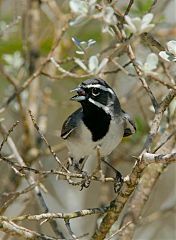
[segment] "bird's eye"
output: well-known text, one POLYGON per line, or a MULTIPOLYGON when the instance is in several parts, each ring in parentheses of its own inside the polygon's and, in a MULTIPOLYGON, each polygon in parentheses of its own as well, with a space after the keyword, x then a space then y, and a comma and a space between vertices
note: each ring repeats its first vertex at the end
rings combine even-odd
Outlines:
POLYGON ((97 88, 92 88, 92 92, 93 96, 98 96, 100 93, 99 89, 97 88))

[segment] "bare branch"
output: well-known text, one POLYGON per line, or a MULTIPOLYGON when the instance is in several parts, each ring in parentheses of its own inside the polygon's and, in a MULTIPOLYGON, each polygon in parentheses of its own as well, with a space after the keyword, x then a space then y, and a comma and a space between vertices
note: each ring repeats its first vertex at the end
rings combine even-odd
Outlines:
POLYGON ((0 230, 6 233, 10 233, 11 235, 15 235, 23 237, 24 239, 39 240, 41 239, 46 240, 55 240, 59 238, 50 237, 44 234, 40 234, 36 232, 20 226, 16 224, 11 221, 9 221, 5 219, 4 220, 0 219, 0 230))
POLYGON ((57 38, 54 44, 53 45, 51 50, 45 60, 43 60, 43 61, 34 73, 24 82, 22 86, 18 88, 18 90, 11 95, 0 107, 0 112, 10 104, 14 98, 26 89, 31 83, 34 80, 40 75, 46 65, 50 60, 54 52, 61 40, 68 27, 68 22, 62 29, 61 33, 57 38))
POLYGON ((21 16, 18 16, 14 21, 9 24, 6 25, 4 29, 0 31, 0 37, 1 37, 6 34, 8 33, 8 31, 16 25, 19 24, 20 20, 21 22, 21 16))
POLYGON ((0 124, 0 131, 4 134, 6 133, 6 134, 4 137, 3 141, 1 142, 0 149, 0 153, 2 151, 3 145, 7 142, 8 138, 10 135, 14 130, 19 123, 19 121, 16 121, 8 131, 7 134, 6 132, 5 129, 1 123, 0 124))
POLYGON ((56 161, 68 174, 69 171, 67 169, 61 162, 54 151, 52 149, 50 144, 49 146, 49 144, 45 137, 40 130, 39 127, 36 122, 33 116, 31 111, 29 109, 29 113, 32 121, 35 128, 39 134, 42 140, 44 140, 44 141, 46 144, 50 152, 56 161))
MULTIPOLYGON (((117 220, 125 204, 129 198, 129 197, 135 188, 142 173, 146 165, 145 165, 143 161, 142 161, 137 160, 135 164, 131 173, 129 176, 129 181, 124 182, 124 183, 118 195, 115 199, 115 200, 111 202, 110 210, 105 216, 100 226, 96 231, 92 238, 94 240, 100 240, 104 239, 111 227, 117 220)), ((176 95, 176 91, 170 91, 169 93, 163 100, 159 106, 157 113, 156 113, 152 122, 151 129, 145 144, 145 148, 141 154, 140 157, 149 149, 153 140, 157 133, 160 123, 161 120, 165 110, 176 95)))
POLYGON ((166 164, 176 162, 176 153, 164 154, 154 154, 146 152, 147 153, 144 153, 141 157, 141 162, 142 160, 145 164, 158 163, 168 163, 166 164))
MULTIPOLYGON (((44 220, 57 219, 57 218, 62 219, 66 219, 70 220, 76 218, 82 217, 90 215, 98 214, 102 214, 108 211, 109 207, 103 207, 101 208, 96 208, 86 209, 74 212, 68 213, 44 213, 37 215, 23 215, 16 217, 14 217, 10 218, 10 220, 15 221, 21 221, 25 220, 36 221, 44 220)), ((0 217, 1 220, 5 220, 8 219, 7 217, 1 216, 0 217)))
POLYGON ((78 239, 74 233, 73 232, 71 228, 69 219, 65 219, 65 224, 68 231, 72 238, 73 239, 78 240, 78 239))

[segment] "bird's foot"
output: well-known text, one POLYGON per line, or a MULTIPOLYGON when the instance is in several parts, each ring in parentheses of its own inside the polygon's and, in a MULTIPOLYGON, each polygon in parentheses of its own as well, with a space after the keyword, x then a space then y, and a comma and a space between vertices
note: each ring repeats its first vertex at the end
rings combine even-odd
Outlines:
POLYGON ((80 191, 84 190, 82 189, 84 188, 88 188, 90 184, 91 180, 90 181, 90 176, 88 176, 87 172, 83 171, 82 172, 83 180, 81 182, 81 187, 80 191))
POLYGON ((114 189, 115 193, 118 193, 120 190, 124 181, 122 174, 117 170, 116 171, 116 176, 115 180, 116 180, 114 183, 114 189))
POLYGON ((83 188, 88 188, 90 184, 91 180, 91 176, 89 176, 87 172, 82 170, 82 166, 84 158, 81 158, 79 162, 74 162, 74 159, 70 157, 69 158, 67 164, 67 168, 70 172, 70 170, 75 173, 81 174, 82 176, 82 180, 80 181, 71 181, 69 178, 69 183, 75 186, 81 186, 80 192, 83 188))
POLYGON ((74 165, 74 169, 79 173, 82 174, 83 179, 80 183, 81 187, 80 191, 84 190, 82 189, 84 188, 88 188, 90 184, 90 175, 89 177, 87 172, 82 170, 83 169, 80 169, 79 163, 75 163, 74 165))

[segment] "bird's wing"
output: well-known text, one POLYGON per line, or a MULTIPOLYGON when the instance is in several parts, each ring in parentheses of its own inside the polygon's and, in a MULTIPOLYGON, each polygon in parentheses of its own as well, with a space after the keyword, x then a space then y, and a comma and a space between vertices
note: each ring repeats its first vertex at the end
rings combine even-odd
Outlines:
POLYGON ((123 137, 126 137, 131 135, 135 133, 136 131, 136 127, 134 122, 131 118, 130 115, 123 110, 122 109, 123 118, 125 122, 124 133, 123 137))
POLYGON ((79 108, 79 109, 72 113, 65 121, 62 127, 61 133, 61 137, 64 139, 68 139, 67 138, 75 129, 79 123, 80 119, 81 121, 82 113, 82 108, 79 108))

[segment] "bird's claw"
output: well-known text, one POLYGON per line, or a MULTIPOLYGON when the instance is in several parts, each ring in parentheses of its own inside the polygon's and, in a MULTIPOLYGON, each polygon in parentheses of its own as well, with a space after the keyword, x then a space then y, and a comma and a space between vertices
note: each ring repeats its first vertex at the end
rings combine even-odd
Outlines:
POLYGON ((82 189, 84 188, 88 188, 90 184, 91 180, 90 182, 90 178, 87 173, 88 172, 83 171, 82 173, 83 177, 83 179, 81 183, 81 187, 80 191, 84 190, 82 189))
POLYGON ((115 193, 118 193, 120 190, 124 181, 122 174, 118 171, 116 171, 116 181, 114 183, 114 189, 115 193))

